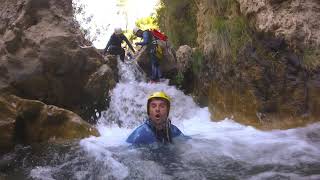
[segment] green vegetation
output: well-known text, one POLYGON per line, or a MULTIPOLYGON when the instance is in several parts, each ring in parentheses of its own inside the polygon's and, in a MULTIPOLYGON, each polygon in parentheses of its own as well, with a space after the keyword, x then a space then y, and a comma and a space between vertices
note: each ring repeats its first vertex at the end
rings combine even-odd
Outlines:
MULTIPOLYGON (((153 14, 152 16, 149 16, 138 19, 135 23, 136 27, 137 27, 143 30, 154 29, 159 29, 158 22, 157 24, 157 19, 156 15, 153 14)), ((137 37, 133 35, 133 31, 131 30, 129 30, 124 33, 128 39, 129 39, 134 42, 138 41, 136 39, 137 37)))
POLYGON ((156 15, 151 15, 153 16, 150 16, 138 19, 135 23, 137 27, 138 27, 144 30, 149 29, 159 29, 159 26, 158 26, 156 18, 157 18, 156 15))
POLYGON ((198 49, 196 49, 195 52, 193 52, 192 70, 193 74, 198 75, 200 72, 202 67, 202 63, 204 58, 203 53, 198 49))
POLYGON ((74 0, 72 1, 73 13, 73 25, 77 28, 79 28, 82 33, 83 33, 84 37, 87 41, 87 43, 91 43, 97 40, 99 36, 103 35, 104 34, 108 31, 110 24, 106 25, 99 25, 94 21, 94 17, 93 14, 89 14, 87 11, 88 7, 82 1, 78 0, 74 0))
POLYGON ((181 87, 183 84, 184 78, 184 74, 181 72, 177 72, 179 73, 175 76, 174 83, 175 84, 179 87, 181 87))
POLYGON ((157 19, 160 29, 167 34, 171 42, 173 43, 174 47, 178 47, 186 44, 191 46, 195 46, 196 44, 197 33, 196 16, 197 7, 195 1, 185 0, 161 0, 161 4, 157 11, 157 19))
POLYGON ((249 27, 247 22, 245 18, 237 13, 234 15, 238 7, 236 2, 232 0, 228 0, 224 1, 215 0, 213 1, 207 1, 214 5, 210 5, 213 9, 214 15, 212 18, 211 30, 214 34, 215 40, 215 45, 216 51, 219 55, 221 57, 226 60, 227 59, 231 59, 235 61, 240 48, 244 46, 246 43, 251 42, 251 38, 249 32, 249 27))
POLYGON ((223 16, 229 11, 232 9, 235 2, 234 0, 206 0, 204 3, 204 7, 207 7, 212 8, 213 11, 215 16, 223 16))
POLYGON ((311 71, 315 70, 320 68, 320 49, 306 49, 303 55, 303 60, 302 65, 306 70, 311 71))

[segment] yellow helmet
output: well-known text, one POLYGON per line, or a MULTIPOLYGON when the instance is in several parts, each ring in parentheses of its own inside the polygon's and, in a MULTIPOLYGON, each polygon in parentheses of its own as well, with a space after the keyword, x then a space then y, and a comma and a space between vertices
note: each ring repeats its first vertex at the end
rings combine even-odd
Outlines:
MULTIPOLYGON (((149 115, 149 104, 152 98, 160 98, 165 100, 168 104, 168 109, 170 109, 170 97, 165 93, 161 91, 157 92, 155 92, 151 94, 148 98, 147 107, 147 112, 149 115)), ((168 113, 169 115, 169 112, 168 113)))
POLYGON ((160 98, 165 99, 170 102, 170 97, 165 93, 161 91, 157 92, 155 92, 151 94, 148 98, 148 102, 151 98, 160 98))

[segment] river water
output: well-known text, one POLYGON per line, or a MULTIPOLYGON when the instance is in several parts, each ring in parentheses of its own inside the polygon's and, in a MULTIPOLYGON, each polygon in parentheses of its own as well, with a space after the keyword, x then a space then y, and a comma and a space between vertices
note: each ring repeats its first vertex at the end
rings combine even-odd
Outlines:
POLYGON ((192 97, 188 96, 173 86, 169 86, 167 81, 155 84, 146 83, 143 75, 134 63, 123 63, 118 60, 119 73, 122 78, 112 92, 110 106, 108 110, 104 112, 98 122, 97 127, 102 136, 98 137, 90 137, 79 141, 57 144, 39 144, 31 146, 17 146, 14 151, 5 155, 0 158, 0 179, 39 179, 43 180, 64 179, 156 179, 224 179, 228 180, 233 179, 265 180, 274 179, 320 179, 320 127, 319 123, 300 128, 284 130, 261 131, 249 126, 241 125, 230 119, 214 122, 210 120, 210 114, 207 108, 201 108, 193 101, 192 97), (164 90, 172 99, 170 115, 172 122, 186 135, 192 138, 187 140, 175 140, 173 145, 166 145, 156 144, 147 146, 133 147, 124 141, 130 133, 146 119, 146 98, 152 91, 164 90))

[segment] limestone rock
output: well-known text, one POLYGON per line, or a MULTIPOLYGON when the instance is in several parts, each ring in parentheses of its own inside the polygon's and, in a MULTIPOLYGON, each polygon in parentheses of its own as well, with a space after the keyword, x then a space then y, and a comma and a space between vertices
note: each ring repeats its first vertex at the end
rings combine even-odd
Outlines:
MULTIPOLYGON (((95 104, 105 104, 105 92, 109 92, 112 86, 109 82, 114 81, 115 76, 108 76, 103 83, 110 84, 107 86, 103 86, 103 93, 97 94, 94 97, 87 93, 88 87, 90 77, 98 71, 102 65, 106 63, 99 51, 91 46, 86 46, 87 42, 78 28, 73 18, 72 0, 63 1, 53 0, 2 0, 0 10, 1 15, 0 20, 0 92, 4 92, 10 94, 14 94, 20 97, 39 100, 45 103, 50 104, 69 109, 77 113, 88 120, 93 113, 92 109, 102 109, 102 107, 96 107, 95 104)), ((117 75, 117 72, 112 73, 117 75)))
POLYGON ((271 1, 259 0, 237 0, 240 4, 240 8, 242 13, 251 18, 254 22, 255 27, 260 31, 265 32, 269 32, 273 33, 278 37, 284 37, 288 43, 289 42, 291 46, 296 47, 300 49, 304 49, 304 46, 319 47, 320 43, 320 0, 275 0, 271 1))
POLYGON ((304 125, 311 122, 319 121, 319 66, 319 30, 320 2, 316 0, 272 0, 268 1, 262 0, 212 1, 198 0, 197 27, 199 49, 203 52, 202 67, 199 76, 194 85, 196 89, 193 93, 200 99, 205 99, 214 120, 219 120, 227 117, 232 118, 241 123, 267 129, 278 128, 290 128, 304 125), (239 31, 234 31, 237 27, 239 31))
POLYGON ((184 45, 179 47, 176 53, 178 68, 180 72, 184 72, 190 67, 192 60, 192 55, 193 51, 191 47, 187 45, 184 45))
POLYGON ((76 114, 70 111, 50 105, 47 105, 39 101, 22 99, 12 95, 2 95, 0 98, 0 140, 0 150, 7 150, 12 148, 15 143, 21 143, 28 144, 47 141, 77 139, 87 137, 92 135, 97 136, 99 135, 98 131, 76 114))

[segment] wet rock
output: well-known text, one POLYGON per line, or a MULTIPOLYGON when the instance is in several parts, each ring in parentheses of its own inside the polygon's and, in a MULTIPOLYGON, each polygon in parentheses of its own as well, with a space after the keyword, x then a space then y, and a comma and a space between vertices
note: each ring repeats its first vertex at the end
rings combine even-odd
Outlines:
POLYGON ((15 120, 17 115, 16 108, 15 104, 13 104, 9 102, 3 97, 0 96, 0 153, 7 151, 13 147, 14 145, 14 138, 15 120))
POLYGON ((12 95, 4 95, 0 97, 0 130, 0 144, 1 150, 7 150, 13 147, 14 143, 21 143, 28 144, 40 142, 60 140, 66 140, 84 138, 92 135, 95 136, 99 135, 98 131, 92 126, 86 122, 78 115, 70 111, 50 105, 47 105, 39 101, 22 99, 12 95))
POLYGON ((117 60, 117 56, 112 55, 108 55, 104 57, 104 63, 108 65, 111 69, 113 73, 113 77, 116 82, 120 81, 119 80, 118 73, 118 69, 117 64, 118 66, 117 60))
MULTIPOLYGON (((86 114, 87 112, 88 116, 93 114, 97 112, 98 114, 102 112, 107 107, 109 100, 108 102, 109 96, 108 98, 109 92, 104 91, 107 89, 112 89, 116 84, 116 83, 113 72, 109 66, 105 64, 100 67, 97 72, 96 72, 90 76, 88 81, 85 87, 85 90, 87 94, 87 98, 88 103, 92 102, 92 105, 90 109, 88 108, 86 114), (102 98, 106 101, 98 101, 96 100, 102 98)), ((95 120, 101 116, 97 116, 92 119, 96 119, 95 120)))

